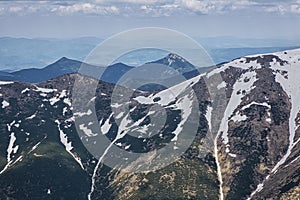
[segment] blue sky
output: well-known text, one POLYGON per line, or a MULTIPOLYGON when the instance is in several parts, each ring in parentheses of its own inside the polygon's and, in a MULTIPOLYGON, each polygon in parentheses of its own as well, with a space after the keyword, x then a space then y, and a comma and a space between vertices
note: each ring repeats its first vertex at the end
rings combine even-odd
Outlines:
POLYGON ((106 0, 76 1, 7 1, 0 0, 0 36, 24 37, 31 38, 41 37, 60 38, 70 38, 88 36, 93 36, 104 38, 116 33, 133 28, 146 27, 152 26, 169 28, 177 30, 196 38, 226 36, 246 38, 289 38, 291 39, 300 38, 300 0, 287 0, 283 1, 273 0, 175 0, 106 0))

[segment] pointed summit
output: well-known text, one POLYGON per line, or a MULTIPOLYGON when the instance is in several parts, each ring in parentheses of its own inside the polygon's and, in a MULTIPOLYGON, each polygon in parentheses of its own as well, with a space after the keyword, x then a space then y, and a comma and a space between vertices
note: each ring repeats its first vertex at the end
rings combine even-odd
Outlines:
POLYGON ((150 63, 154 63, 166 65, 174 69, 180 73, 184 73, 192 71, 196 69, 195 66, 190 63, 182 57, 174 53, 170 53, 165 57, 156 61, 150 63))
POLYGON ((71 60, 66 57, 63 57, 59 59, 58 62, 62 61, 71 60))
POLYGON ((187 61, 182 57, 174 53, 171 53, 166 56, 166 57, 168 60, 170 66, 173 62, 180 62, 184 63, 185 62, 189 62, 187 61))

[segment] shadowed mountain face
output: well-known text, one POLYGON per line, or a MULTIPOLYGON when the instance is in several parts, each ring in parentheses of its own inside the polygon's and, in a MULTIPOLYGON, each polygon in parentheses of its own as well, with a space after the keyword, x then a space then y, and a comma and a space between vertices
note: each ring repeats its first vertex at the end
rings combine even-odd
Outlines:
MULTIPOLYGON (((79 61, 73 60, 64 57, 52 64, 44 68, 40 69, 30 68, 32 69, 26 69, 15 72, 9 73, 5 73, 3 77, 0 73, 1 80, 16 81, 26 82, 31 83, 37 83, 45 81, 63 75, 73 73, 77 73, 82 65, 86 67, 93 68, 97 68, 101 69, 101 67, 86 64, 79 61)), ((114 82, 119 79, 122 75, 134 67, 132 67, 119 63, 109 66, 108 66, 108 67, 101 78, 107 82, 114 82)))
MULTIPOLYGON (((0 82, 0 199, 191 199, 285 199, 295 199, 299 198, 300 131, 299 127, 300 99, 299 81, 300 69, 300 49, 270 54, 243 57, 221 65, 217 68, 167 89, 156 93, 133 91, 127 88, 121 88, 121 93, 114 94, 115 84, 97 81, 96 94, 90 99, 80 98, 83 106, 80 112, 74 107, 77 100, 73 89, 75 80, 82 89, 96 80, 77 74, 67 74, 45 82, 36 84, 13 82, 0 82), (139 173, 132 172, 128 173, 114 169, 101 157, 113 159, 126 160, 124 151, 138 153, 153 152, 155 158, 162 156, 157 150, 169 144, 171 148, 168 159, 172 159, 173 154, 186 139, 184 128, 197 124, 193 137, 193 141, 184 154, 167 166, 158 170, 139 173), (88 150, 98 147, 100 135, 123 153, 116 155, 111 148, 105 147, 106 154, 100 151, 97 157, 88 150), (220 113, 212 99, 212 91, 224 91, 225 108, 220 113), (111 99, 122 99, 124 94, 133 94, 125 103, 129 106, 129 110, 122 110, 119 104, 112 104, 111 99), (155 120, 162 110, 166 111, 166 120, 157 135, 155 120), (97 122, 84 123, 93 113, 97 118, 97 122), (200 115, 196 122, 193 116, 194 111, 200 115), (215 82, 216 75, 222 77, 221 82, 215 82), (197 111, 192 103, 197 98, 197 111), (160 109, 150 110, 157 105, 160 109), (76 126, 81 130, 82 135, 77 131, 76 126), (89 141, 87 149, 85 141, 89 141), (214 82, 213 86, 207 85, 214 82)), ((142 166, 133 163, 126 166, 138 169, 142 166)), ((153 158, 145 165, 150 167, 154 162, 153 158)))

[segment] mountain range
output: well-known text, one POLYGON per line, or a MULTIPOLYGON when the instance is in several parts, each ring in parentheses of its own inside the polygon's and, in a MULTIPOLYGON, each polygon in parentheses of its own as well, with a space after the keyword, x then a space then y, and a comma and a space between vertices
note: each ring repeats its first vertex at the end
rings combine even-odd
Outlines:
MULTIPOLYGON (((74 60, 82 60, 99 44, 103 41, 103 39, 94 37, 87 37, 68 39, 40 38, 22 38, 0 37, 0 69, 7 72, 18 71, 22 69, 35 68, 42 68, 52 63, 56 60, 63 56, 67 57, 74 60)), ((300 46, 300 41, 295 39, 257 39, 226 37, 213 37, 211 38, 195 38, 204 48, 209 54, 214 62, 217 64, 229 61, 236 58, 252 54, 263 53, 267 53, 295 48, 300 46)), ((147 52, 143 52, 131 54, 131 56, 119 61, 127 65, 136 66, 141 65, 149 61, 156 60, 167 55, 158 50, 158 51, 147 52), (141 56, 141 54, 147 55, 147 57, 141 56)))
MULTIPOLYGON (((36 68, 31 68, 9 73, 9 72, 0 71, 0 80, 11 81, 18 81, 32 83, 37 83, 45 81, 63 75, 73 73, 77 73, 83 65, 85 69, 91 69, 96 68, 104 73, 102 75, 99 79, 107 82, 116 84, 124 74, 135 68, 122 63, 116 63, 106 67, 95 66, 87 64, 86 63, 70 59, 63 57, 57 61, 45 67, 40 69, 36 68)), ((170 54, 163 58, 156 61, 145 63, 149 65, 154 64, 159 64, 167 66, 165 70, 161 72, 165 77, 169 77, 182 75, 186 78, 191 78, 198 75, 202 72, 209 70, 213 67, 205 67, 197 69, 190 63, 181 57, 175 54, 170 53, 170 54), (177 74, 173 72, 174 70, 178 72, 177 74)), ((160 89, 160 87, 149 86, 143 88, 146 90, 160 89)), ((149 74, 145 74, 144 77, 139 77, 146 79, 149 74)))
MULTIPOLYGON (((298 199, 300 195, 300 131, 299 127, 300 107, 299 77, 300 73, 300 49, 295 49, 267 54, 262 54, 242 57, 220 65, 164 90, 144 92, 127 88, 76 73, 65 74, 46 81, 37 83, 6 81, 0 81, 0 176, 0 199, 163 199, 281 199, 298 199), (145 162, 129 162, 128 153, 150 153, 145 162), (191 145, 177 158, 176 153, 192 137, 191 145), (156 164, 164 166, 154 170, 146 170, 156 164), (123 104, 117 102, 125 99, 124 94, 132 94, 123 104), (99 145, 103 138, 108 141, 108 146, 99 145), (92 86, 96 86, 94 95, 89 91, 92 86), (112 168, 110 161, 116 161, 118 165, 112 168), (96 121, 90 121, 91 116, 96 116, 96 121), (122 167, 132 170, 123 172, 122 167), (166 152, 159 150, 165 148, 166 152)), ((158 62, 165 64, 168 59, 163 59, 158 62)), ((181 70, 180 65, 175 65, 181 70)))

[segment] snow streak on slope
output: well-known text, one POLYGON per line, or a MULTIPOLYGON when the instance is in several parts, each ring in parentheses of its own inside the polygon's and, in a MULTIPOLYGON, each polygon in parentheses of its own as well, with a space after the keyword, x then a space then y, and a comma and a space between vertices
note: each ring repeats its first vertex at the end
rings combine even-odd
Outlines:
POLYGON ((73 150, 72 143, 73 142, 68 142, 68 138, 67 136, 60 127, 60 123, 59 120, 55 120, 55 124, 56 123, 60 134, 60 138, 61 142, 65 147, 66 151, 71 155, 84 171, 84 168, 80 158, 71 152, 72 148, 73 150))
POLYGON ((190 115, 192 111, 192 106, 193 102, 190 98, 192 97, 188 97, 193 95, 193 92, 191 92, 190 95, 187 95, 181 98, 176 104, 176 109, 180 109, 182 111, 181 116, 182 118, 176 129, 173 133, 175 134, 175 137, 170 141, 176 141, 178 140, 178 136, 181 132, 185 123, 190 115))
POLYGON ((286 160, 291 153, 294 146, 299 142, 299 138, 296 142, 295 133, 299 126, 296 123, 297 114, 299 113, 300 109, 300 83, 299 79, 300 69, 300 62, 299 64, 300 56, 300 51, 298 50, 288 51, 288 54, 280 53, 276 53, 279 57, 284 60, 288 60, 288 64, 283 67, 279 65, 274 61, 272 68, 274 71, 278 70, 282 70, 287 71, 287 78, 280 73, 276 72, 276 81, 280 83, 282 87, 289 97, 291 104, 291 108, 289 120, 289 133, 290 131, 289 140, 289 145, 288 149, 286 153, 283 157, 275 166, 272 170, 272 173, 276 173, 277 169, 286 162, 286 160))
MULTIPOLYGON (((226 152, 232 157, 236 157, 236 155, 230 153, 229 144, 228 145, 229 140, 228 135, 228 120, 240 121, 245 120, 247 116, 235 115, 235 111, 242 101, 242 98, 254 88, 253 84, 257 81, 255 69, 260 69, 262 66, 255 60, 248 62, 247 58, 243 57, 232 61, 233 62, 226 63, 222 65, 218 68, 212 71, 207 74, 207 78, 209 78, 216 74, 218 74, 232 67, 247 70, 247 72, 241 75, 234 85, 233 84, 233 89, 231 97, 226 107, 223 118, 222 118, 219 129, 214 140, 214 154, 216 161, 218 177, 220 184, 219 189, 220 195, 220 199, 222 200, 224 199, 223 188, 223 182, 222 177, 221 168, 218 157, 218 139, 221 135, 223 142, 226 146, 226 152)), ((227 86, 226 82, 223 82, 217 86, 218 90, 227 86)))
MULTIPOLYGON (((244 110, 249 108, 253 105, 263 106, 269 108, 267 109, 271 109, 271 107, 268 103, 264 102, 262 103, 258 103, 254 101, 247 105, 243 106, 240 110, 244 110)), ((237 114, 230 118, 235 122, 244 121, 248 118, 247 117, 246 115, 241 115, 239 111, 235 113, 237 114)), ((266 120, 268 122, 270 122, 271 118, 270 117, 270 113, 271 112, 267 111, 268 117, 266 120)))
MULTIPOLYGON (((220 66, 220 67, 213 70, 207 74, 207 78, 209 78, 214 75, 223 72, 227 69, 231 67, 243 69, 247 70, 253 67, 253 69, 257 69, 261 68, 261 66, 256 60, 248 62, 246 57, 241 57, 243 58, 239 58, 232 61, 224 64, 220 66)), ((226 86, 226 83, 224 82, 219 85, 218 88, 222 88, 222 87, 226 86)))
POLYGON ((213 108, 210 106, 208 106, 206 111, 206 115, 205 116, 208 123, 209 131, 213 130, 212 129, 212 125, 211 122, 212 112, 213 108))
POLYGON ((30 120, 36 117, 37 112, 37 110, 34 114, 24 119, 26 120, 30 120))
POLYGON ((79 124, 79 129, 83 131, 88 137, 95 136, 97 136, 97 134, 93 133, 91 129, 87 128, 89 127, 84 125, 86 124, 81 124, 80 126, 79 124))
POLYGON ((157 103, 162 106, 165 106, 174 101, 174 98, 185 91, 189 88, 190 88, 199 81, 201 77, 205 75, 206 74, 203 74, 198 76, 183 82, 179 84, 162 91, 154 95, 151 95, 147 97, 143 96, 140 96, 133 99, 137 100, 139 103, 144 104, 154 104, 154 99, 159 98, 160 100, 155 103, 157 103))
MULTIPOLYGON (((91 200, 91 196, 95 189, 95 180, 96 182, 97 171, 104 158, 112 147, 118 140, 122 138, 131 130, 136 127, 149 116, 155 113, 154 111, 150 111, 146 116, 136 122, 132 124, 131 125, 130 113, 127 113, 125 117, 123 118, 122 119, 118 127, 118 131, 116 136, 114 139, 105 150, 102 155, 99 159, 97 164, 95 168, 94 169, 92 177, 92 182, 91 189, 88 195, 88 200, 91 200)), ((101 133, 105 134, 108 132, 107 130, 107 124, 104 124, 105 128, 102 129, 107 132, 103 132, 101 133)), ((108 122, 109 120, 112 115, 112 113, 107 120, 108 122)), ((135 109, 134 107, 131 111, 135 109)), ((110 125, 108 125, 108 126, 112 126, 110 125)))
POLYGON ((244 110, 251 107, 253 105, 265 106, 266 107, 270 109, 271 109, 271 107, 268 103, 264 102, 262 103, 258 103, 254 101, 255 102, 252 102, 249 104, 242 107, 241 110, 244 110))
MULTIPOLYGON (((106 120, 102 126, 101 126, 101 130, 102 134, 104 134, 108 133, 112 125, 111 123, 110 125, 110 120, 113 114, 113 112, 106 120)), ((103 118, 100 122, 100 125, 102 124, 104 119, 103 118)))
POLYGON ((35 86, 36 88, 34 91, 45 93, 52 93, 58 90, 56 89, 43 88, 35 86))
POLYGON ((221 122, 220 128, 218 132, 217 139, 220 135, 221 136, 223 140, 223 142, 226 146, 226 153, 230 153, 228 141, 229 143, 228 132, 228 121, 234 113, 234 112, 241 103, 242 102, 242 98, 254 88, 253 84, 257 81, 256 76, 256 72, 254 71, 249 71, 245 73, 241 75, 241 76, 236 82, 233 87, 233 89, 232 94, 225 111, 224 116, 221 122), (249 79, 249 81, 245 82, 244 79, 249 79))
POLYGON ((48 137, 46 135, 44 138, 35 145, 32 147, 32 149, 26 154, 29 154, 37 149, 40 144, 48 137))
POLYGON ((9 136, 10 138, 9 143, 7 149, 7 163, 5 167, 0 171, 0 174, 4 173, 13 163, 12 158, 12 154, 16 154, 19 147, 17 144, 15 147, 15 142, 17 138, 16 137, 14 132, 11 132, 11 129, 11 128, 15 123, 15 121, 11 122, 13 123, 7 124, 8 131, 10 132, 10 136, 9 136))
POLYGON ((224 199, 223 186, 223 180, 222 176, 221 169, 218 157, 218 152, 217 141, 218 137, 216 137, 214 141, 214 154, 217 167, 217 169, 218 179, 220 183, 219 184, 219 188, 220 200, 223 200, 224 199))
POLYGON ((15 154, 16 153, 18 149, 18 145, 16 146, 14 146, 14 144, 17 138, 15 136, 13 131, 10 135, 10 139, 9 144, 7 150, 7 162, 9 163, 11 160, 12 159, 11 154, 15 154))

